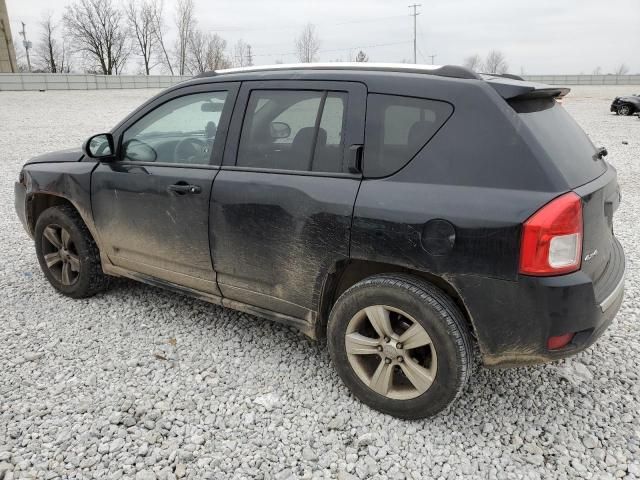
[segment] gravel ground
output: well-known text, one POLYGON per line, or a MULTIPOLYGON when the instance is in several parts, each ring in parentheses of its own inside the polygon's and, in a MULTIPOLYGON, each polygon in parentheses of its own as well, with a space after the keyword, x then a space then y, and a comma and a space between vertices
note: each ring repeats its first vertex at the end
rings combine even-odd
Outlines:
POLYGON ((510 370, 478 370, 463 397, 448 412, 428 421, 404 422, 368 409, 352 398, 331 367, 326 348, 285 327, 133 282, 121 281, 109 292, 88 300, 72 300, 55 293, 40 272, 32 244, 16 218, 13 206, 13 183, 24 160, 36 154, 79 144, 89 134, 105 130, 155 91, 49 92, 0 92, 0 291, 0 480, 14 478, 267 478, 516 478, 640 478, 640 335, 637 328, 640 309, 639 253, 640 233, 640 120, 609 114, 611 97, 637 91, 638 87, 577 87, 564 104, 596 142, 609 148, 608 160, 618 168, 624 199, 616 218, 616 231, 626 250, 629 268, 626 299, 615 322, 594 347, 570 360, 543 366, 510 370))

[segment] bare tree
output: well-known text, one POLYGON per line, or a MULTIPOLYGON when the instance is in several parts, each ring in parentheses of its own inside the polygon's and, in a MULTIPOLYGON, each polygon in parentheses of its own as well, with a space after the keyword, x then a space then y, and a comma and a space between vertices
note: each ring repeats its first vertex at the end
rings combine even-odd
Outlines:
POLYGON ((195 74, 203 73, 207 71, 206 62, 206 42, 207 44, 206 35, 201 30, 197 29, 191 32, 189 39, 189 52, 190 54, 188 59, 189 69, 195 74))
POLYGON ((117 74, 122 71, 131 51, 127 27, 123 11, 113 4, 112 0, 77 0, 67 7, 64 18, 67 31, 78 51, 84 54, 89 62, 94 65, 96 70, 107 75, 117 74))
POLYGON ((600 66, 598 66, 592 71, 592 75, 600 75, 602 74, 602 70, 600 66))
POLYGON ((152 6, 153 28, 153 32, 157 45, 157 53, 160 61, 172 76, 174 72, 173 68, 164 39, 163 3, 163 0, 149 0, 150 5, 152 6))
POLYGON ((508 65, 505 57, 503 53, 497 50, 492 50, 487 56, 486 60, 484 64, 484 70, 488 73, 502 74, 508 72, 508 65))
POLYGON ((209 71, 227 68, 231 67, 231 63, 224 53, 227 45, 226 41, 216 34, 204 34, 201 30, 197 29, 192 32, 189 42, 189 47, 188 66, 193 73, 203 73, 209 71))
POLYGON ((178 37, 176 41, 176 61, 179 75, 184 75, 187 71, 187 61, 189 42, 192 33, 195 29, 196 21, 194 13, 194 4, 193 0, 178 0, 176 7, 176 25, 178 32, 178 37))
POLYGON ((368 56, 364 51, 360 50, 356 56, 355 58, 355 62, 367 62, 369 61, 369 57, 368 56))
POLYGON ((474 71, 478 71, 482 70, 482 59, 480 55, 476 53, 476 54, 466 57, 462 65, 469 69, 474 71))
POLYGON ((157 43, 157 38, 155 34, 155 14, 154 16, 155 5, 151 1, 145 0, 130 0, 126 6, 126 13, 130 28, 136 42, 138 52, 142 58, 146 75, 150 75, 150 70, 155 66, 152 62, 152 57, 156 51, 157 43))
POLYGON ((314 24, 308 23, 298 37, 296 38, 295 45, 299 61, 303 63, 310 63, 316 61, 317 56, 320 46, 320 41, 314 24))
POLYGON ((622 63, 617 67, 615 71, 615 75, 624 75, 628 74, 629 70, 629 68, 625 65, 627 64, 622 63))
POLYGON ((67 51, 67 47, 64 41, 60 42, 56 36, 57 26, 54 22, 52 14, 48 12, 43 19, 40 24, 42 31, 39 42, 36 45, 35 52, 40 64, 40 69, 45 72, 56 73, 69 73, 70 69, 69 60, 69 55, 67 51))
POLYGON ((233 65, 237 67, 241 67, 252 66, 253 62, 251 50, 251 46, 243 40, 239 39, 236 43, 233 50, 233 65))

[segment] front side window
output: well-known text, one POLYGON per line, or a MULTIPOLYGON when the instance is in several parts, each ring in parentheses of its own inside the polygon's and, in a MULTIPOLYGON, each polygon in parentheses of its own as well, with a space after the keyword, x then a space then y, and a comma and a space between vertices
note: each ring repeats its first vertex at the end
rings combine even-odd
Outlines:
POLYGON ((292 90, 253 90, 249 97, 238 150, 237 165, 246 167, 338 173, 343 172, 344 128, 347 94, 343 92, 292 90))
POLYGON ((364 154, 364 172, 366 177, 381 177, 389 175, 397 171, 409 162, 427 143, 447 120, 453 111, 453 107, 445 102, 402 96, 378 94, 368 94, 365 134, 366 138, 364 154))
POLYGON ((173 99, 150 112, 125 131, 123 138, 123 159, 127 161, 152 162, 162 162, 186 164, 208 164, 210 159, 218 127, 227 96, 225 91, 192 94, 173 99))

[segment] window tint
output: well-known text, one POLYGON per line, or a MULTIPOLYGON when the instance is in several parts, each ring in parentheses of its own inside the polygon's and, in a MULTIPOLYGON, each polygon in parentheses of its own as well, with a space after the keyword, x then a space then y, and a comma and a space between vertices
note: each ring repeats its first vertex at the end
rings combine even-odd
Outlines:
POLYGON ((594 158, 596 149, 591 141, 580 127, 561 104, 552 99, 546 100, 512 102, 512 106, 519 112, 519 117, 528 128, 535 139, 546 151, 553 158, 555 165, 566 179, 572 188, 582 185, 601 175, 606 169, 605 161, 594 158))
POLYGON ((344 146, 343 131, 347 94, 339 92, 269 90, 255 90, 250 93, 238 150, 237 165, 260 168, 326 172, 343 172, 342 162, 344 146))
POLYGON ((200 164, 209 164, 218 126, 227 95, 226 91, 193 94, 173 99, 145 115, 126 131, 123 136, 123 158, 128 161, 137 161, 200 164))
POLYGON ((364 174, 369 177, 380 177, 389 175, 400 169, 414 157, 446 121, 454 110, 450 104, 443 102, 402 96, 375 94, 369 94, 367 102, 366 137, 364 156, 364 174))

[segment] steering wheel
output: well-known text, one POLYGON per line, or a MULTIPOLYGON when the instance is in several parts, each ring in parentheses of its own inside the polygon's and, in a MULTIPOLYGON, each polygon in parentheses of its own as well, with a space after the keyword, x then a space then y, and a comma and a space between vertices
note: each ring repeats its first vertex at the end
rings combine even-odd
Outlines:
POLYGON ((190 137, 186 137, 178 142, 174 151, 174 160, 179 163, 202 163, 203 160, 207 160, 207 156, 209 152, 209 148, 207 146, 207 142, 198 138, 190 137))

